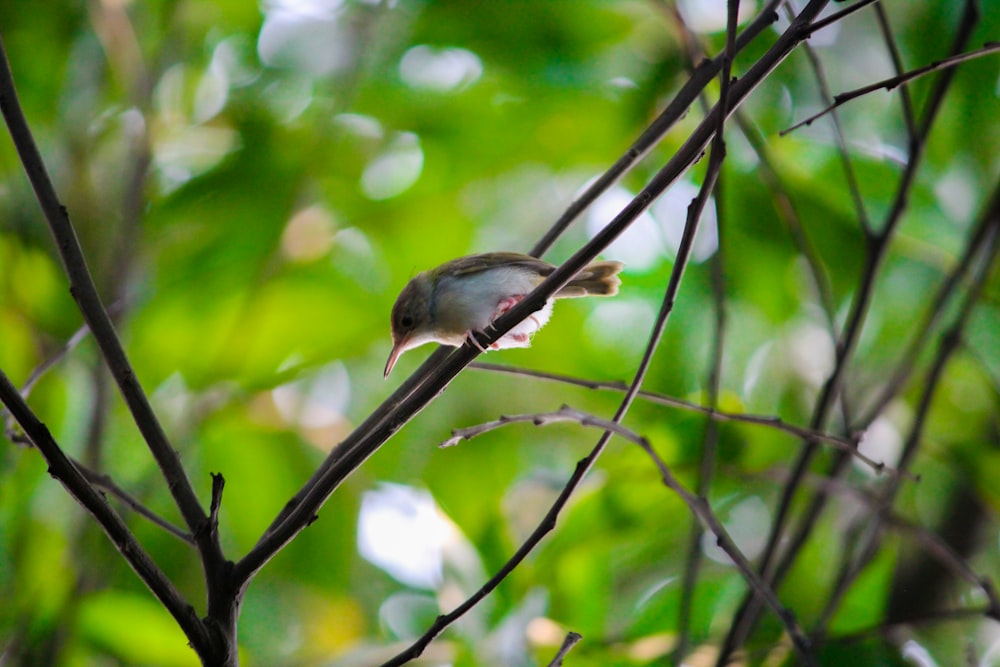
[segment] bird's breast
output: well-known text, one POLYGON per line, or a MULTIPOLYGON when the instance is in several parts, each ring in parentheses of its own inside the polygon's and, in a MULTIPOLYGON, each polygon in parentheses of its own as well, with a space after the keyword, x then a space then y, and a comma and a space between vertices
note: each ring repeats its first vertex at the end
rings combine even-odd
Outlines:
POLYGON ((520 269, 499 267, 457 277, 445 276, 439 280, 435 302, 434 322, 436 330, 442 334, 463 334, 470 330, 482 331, 490 324, 501 300, 514 296, 522 296, 530 292, 542 280, 537 274, 520 269))

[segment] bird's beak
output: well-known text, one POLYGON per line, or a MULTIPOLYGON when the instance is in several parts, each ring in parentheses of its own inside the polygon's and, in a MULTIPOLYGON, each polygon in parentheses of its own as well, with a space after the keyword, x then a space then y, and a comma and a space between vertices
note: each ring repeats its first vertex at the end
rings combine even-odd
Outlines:
POLYGON ((384 377, 386 380, 401 354, 408 349, 407 344, 408 341, 405 337, 398 340, 394 339, 393 346, 384 369, 384 377))

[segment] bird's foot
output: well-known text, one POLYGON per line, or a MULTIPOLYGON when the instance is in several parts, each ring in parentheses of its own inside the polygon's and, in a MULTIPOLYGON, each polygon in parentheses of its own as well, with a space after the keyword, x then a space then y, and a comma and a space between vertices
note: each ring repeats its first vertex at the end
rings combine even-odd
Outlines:
POLYGON ((494 312, 491 318, 490 324, 507 312, 523 299, 525 295, 512 295, 501 299, 498 303, 494 312))
MULTIPOLYGON (((482 346, 475 336, 474 331, 470 329, 465 334, 467 340, 482 353, 487 352, 487 349, 482 346)), ((496 342, 490 345, 490 349, 499 349, 496 342)))
MULTIPOLYGON (((505 314, 521 301, 527 295, 514 295, 503 298, 499 301, 487 327, 489 329, 495 329, 493 323, 503 315, 505 314)), ((542 324, 534 315, 529 315, 527 319, 535 323, 537 329, 541 328, 542 324)), ((521 343, 523 336, 519 334, 513 337, 521 343)))

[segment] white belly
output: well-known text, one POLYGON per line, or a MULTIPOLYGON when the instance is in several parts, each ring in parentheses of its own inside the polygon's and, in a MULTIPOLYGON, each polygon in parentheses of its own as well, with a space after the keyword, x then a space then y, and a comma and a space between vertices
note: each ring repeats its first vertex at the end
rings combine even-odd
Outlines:
MULTIPOLYGON (((443 278, 439 281, 434 306, 435 328, 440 336, 463 339, 467 331, 484 331, 497 316, 498 307, 504 299, 524 297, 541 282, 540 276, 522 269, 501 267, 455 278, 443 278)), ((543 307, 518 324, 495 344, 497 348, 530 346, 530 336, 548 321, 551 315, 553 303, 551 298, 543 307)), ((461 340, 455 340, 453 344, 461 344, 461 340)))

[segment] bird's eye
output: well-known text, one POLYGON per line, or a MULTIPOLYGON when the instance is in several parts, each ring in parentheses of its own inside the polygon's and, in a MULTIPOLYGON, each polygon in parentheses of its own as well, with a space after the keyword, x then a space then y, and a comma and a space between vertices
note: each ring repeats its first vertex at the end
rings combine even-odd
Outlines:
POLYGON ((403 316, 400 321, 401 326, 405 328, 410 328, 413 324, 413 318, 409 316, 403 316))

